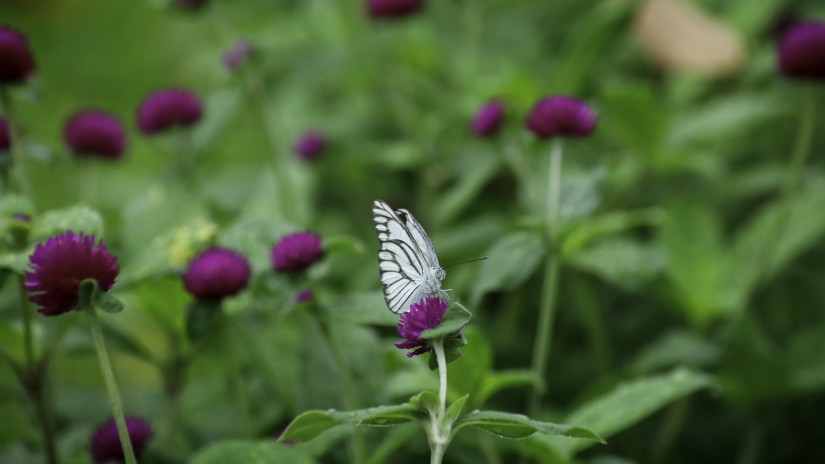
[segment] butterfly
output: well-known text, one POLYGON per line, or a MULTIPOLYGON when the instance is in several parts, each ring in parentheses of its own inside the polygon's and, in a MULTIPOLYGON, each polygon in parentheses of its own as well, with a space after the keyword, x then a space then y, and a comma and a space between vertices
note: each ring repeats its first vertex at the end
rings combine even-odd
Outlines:
POLYGON ((379 269, 385 300, 389 309, 394 313, 399 314, 407 311, 412 304, 416 303, 426 296, 442 292, 441 283, 446 274, 439 264, 436 253, 431 241, 418 221, 405 209, 393 210, 387 203, 375 199, 373 208, 374 220, 380 244, 379 256, 379 269))

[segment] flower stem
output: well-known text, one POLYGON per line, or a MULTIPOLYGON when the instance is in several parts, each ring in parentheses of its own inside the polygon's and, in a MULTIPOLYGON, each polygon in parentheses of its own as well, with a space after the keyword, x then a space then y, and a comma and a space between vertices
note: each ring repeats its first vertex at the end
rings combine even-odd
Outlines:
POLYGON ((238 356, 236 344, 232 341, 232 321, 227 317, 224 322, 223 333, 224 352, 226 356, 226 361, 231 370, 229 386, 235 398, 236 406, 240 411, 244 427, 244 434, 247 438, 254 437, 255 432, 250 411, 250 404, 243 386, 243 371, 240 360, 240 356, 238 356))
POLYGON ((26 364, 26 369, 33 369, 35 362, 32 332, 31 316, 24 286, 25 284, 25 277, 19 275, 20 303, 21 311, 22 313, 24 345, 26 364))
POLYGON ((446 409, 447 375, 447 367, 442 338, 431 340, 431 344, 436 357, 439 373, 439 404, 437 413, 433 417, 432 413, 430 420, 431 429, 429 435, 431 454, 431 464, 441 464, 444 454, 449 443, 449 430, 443 430, 447 424, 442 424, 446 409))
POLYGON ((94 308, 90 306, 83 309, 87 316, 92 334, 93 339, 112 409, 125 459, 126 464, 137 464, 136 459, 127 429, 120 396, 115 380, 111 362, 109 358, 101 328, 94 308))
POLYGON ((0 103, 6 115, 9 132, 12 158, 13 164, 13 169, 17 169, 18 180, 22 194, 33 201, 25 163, 22 154, 22 137, 15 117, 8 87, 0 88, 0 103))
POLYGON ((536 381, 540 382, 539 386, 533 390, 529 400, 528 411, 530 415, 535 415, 538 411, 542 397, 546 389, 543 385, 546 366, 551 344, 555 309, 556 292, 559 270, 559 258, 556 251, 557 247, 557 231, 560 201, 561 168, 562 164, 562 147, 560 139, 556 139, 552 142, 549 166, 547 193, 547 252, 545 268, 545 276, 537 331, 534 341, 531 370, 536 381))

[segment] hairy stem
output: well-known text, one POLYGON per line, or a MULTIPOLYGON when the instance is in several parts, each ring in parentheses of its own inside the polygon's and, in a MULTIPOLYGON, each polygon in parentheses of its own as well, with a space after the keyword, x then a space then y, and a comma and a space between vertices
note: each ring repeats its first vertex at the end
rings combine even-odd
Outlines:
POLYGON ((436 356, 439 374, 439 404, 437 412, 434 416, 431 413, 431 429, 429 434, 431 453, 431 464, 441 464, 445 452, 450 439, 449 434, 449 430, 444 430, 445 425, 443 421, 446 409, 447 377, 447 366, 443 343, 443 339, 439 338, 431 341, 432 348, 436 356))

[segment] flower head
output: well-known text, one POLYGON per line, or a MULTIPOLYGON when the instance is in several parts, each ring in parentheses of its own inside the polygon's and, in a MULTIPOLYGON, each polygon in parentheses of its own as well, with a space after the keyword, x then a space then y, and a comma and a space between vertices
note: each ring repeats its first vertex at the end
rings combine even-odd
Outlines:
POLYGON ((595 129, 597 122, 596 114, 588 105, 581 101, 573 98, 558 95, 544 98, 537 102, 528 116, 526 123, 527 128, 540 138, 549 138, 557 136, 586 137, 595 129))
POLYGON ((307 302, 312 300, 314 297, 314 295, 311 289, 304 289, 296 295, 296 302, 301 303, 307 302))
MULTIPOLYGON (((90 449, 92 460, 95 464, 113 461, 124 462, 124 456, 115 420, 112 418, 98 427, 95 432, 91 440, 90 449)), ((142 453, 153 437, 154 433, 149 422, 141 418, 133 416, 125 416, 126 427, 135 453, 138 457, 142 453)))
POLYGON ((35 71, 35 63, 27 42, 26 37, 22 34, 8 27, 0 27, 0 85, 7 84, 17 84, 25 82, 35 71))
POLYGON ((78 295, 80 283, 88 278, 96 280, 101 291, 111 290, 119 273, 118 261, 108 250, 102 241, 96 246, 94 236, 74 233, 70 231, 52 237, 37 245, 29 258, 32 270, 25 273, 26 279, 24 287, 31 295, 28 299, 40 307, 39 312, 46 316, 55 316, 77 309, 79 302, 78 295))
POLYGON ((137 121, 138 126, 142 133, 150 135, 168 130, 176 126, 190 127, 199 121, 203 111, 202 106, 197 97, 187 90, 178 88, 170 88, 154 92, 143 101, 138 110, 137 121))
POLYGON ((424 0, 367 0, 367 10, 370 16, 379 19, 393 19, 405 17, 421 9, 424 5, 424 0))
POLYGON ((422 332, 426 330, 436 328, 440 323, 443 316, 447 310, 447 303, 443 298, 428 297, 421 300, 417 303, 412 304, 409 310, 401 315, 397 328, 399 336, 406 339, 405 341, 394 345, 400 349, 414 349, 414 351, 407 353, 407 357, 411 357, 428 352, 431 348, 428 341, 420 338, 422 332))
POLYGON ((219 299, 237 294, 247 286, 251 273, 250 265, 245 257, 231 250, 219 248, 213 248, 198 255, 189 265, 183 276, 184 285, 187 291, 194 296, 201 299, 219 299))
POLYGON ((275 269, 281 271, 299 271, 307 268, 317 261, 321 257, 323 253, 321 242, 321 238, 311 232, 306 231, 291 234, 281 238, 277 244, 273 247, 272 254, 272 261, 275 269))
POLYGON ((234 47, 223 55, 222 60, 225 67, 230 71, 234 71, 252 57, 253 53, 252 44, 246 40, 241 40, 236 43, 234 47))
POLYGON ((11 147, 11 140, 8 122, 6 118, 0 117, 0 154, 9 151, 11 147))
POLYGON ((116 159, 122 156, 125 146, 125 132, 119 120, 111 114, 101 110, 88 109, 76 113, 67 120, 64 129, 64 139, 73 152, 79 156, 96 156, 109 159, 116 159))
POLYGON ((781 73, 788 77, 804 79, 825 80, 825 22, 803 22, 788 27, 779 44, 778 51, 778 64, 781 73))
POLYGON ((482 137, 486 137, 494 135, 498 132, 502 122, 504 113, 504 106, 502 102, 497 100, 491 100, 483 105, 476 114, 472 122, 471 127, 472 132, 478 136, 482 137))
POLYGON ((324 151, 327 145, 327 139, 323 134, 317 131, 308 131, 303 134, 296 142, 293 149, 295 154, 305 161, 310 161, 319 157, 324 151))

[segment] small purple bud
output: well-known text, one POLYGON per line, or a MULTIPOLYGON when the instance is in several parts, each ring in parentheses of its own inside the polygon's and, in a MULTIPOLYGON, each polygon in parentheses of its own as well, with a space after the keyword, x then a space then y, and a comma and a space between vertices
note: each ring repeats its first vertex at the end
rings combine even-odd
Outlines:
POLYGON ((786 76, 792 78, 818 80, 825 80, 825 22, 802 22, 788 27, 779 44, 777 57, 780 72, 786 76))
POLYGON ((597 118, 595 113, 588 105, 581 101, 573 98, 558 95, 544 98, 537 102, 526 119, 526 127, 540 138, 550 138, 558 136, 566 136, 580 138, 585 137, 592 133, 597 124, 597 118))
POLYGON ((296 302, 301 303, 307 302, 311 301, 314 297, 313 293, 311 289, 304 289, 296 295, 296 302))
POLYGON ((197 97, 187 90, 178 88, 169 88, 154 92, 143 101, 138 110, 137 123, 141 132, 146 135, 151 135, 169 130, 176 126, 190 127, 197 123, 201 118, 203 111, 202 105, 197 97))
MULTIPOLYGON (((91 440, 90 449, 92 460, 95 464, 109 463, 113 461, 124 462, 124 455, 115 420, 113 418, 98 427, 91 440)), ((141 418, 133 416, 125 416, 126 426, 135 455, 139 457, 143 452, 153 437, 154 433, 149 422, 141 418)))
POLYGON ((424 5, 424 0, 367 0, 367 10, 370 16, 377 19, 396 19, 408 16, 420 10, 424 5))
POLYGON ((304 161, 311 161, 317 159, 325 151, 327 144, 327 140, 325 136, 318 131, 308 131, 299 137, 293 148, 295 154, 304 161))
POLYGON ((0 85, 9 84, 19 84, 24 82, 35 72, 35 62, 28 45, 26 37, 22 34, 8 27, 0 27, 0 85))
POLYGON ((274 269, 281 271, 292 272, 304 270, 312 265, 322 256, 323 252, 321 238, 310 231, 293 233, 282 238, 273 248, 272 255, 272 261, 274 269))
POLYGON ((220 299, 235 295, 247 287, 251 274, 251 267, 245 257, 231 250, 218 248, 213 248, 198 255, 189 265, 183 276, 184 286, 189 293, 200 299, 220 299))
POLYGON ((253 51, 251 43, 246 40, 241 40, 236 43, 234 47, 223 55, 222 60, 225 67, 230 71, 235 71, 242 65, 252 57, 253 51))
POLYGON ((11 147, 11 140, 8 121, 5 117, 0 117, 0 154, 10 151, 11 147))
POLYGON ((503 120, 504 112, 504 106, 502 102, 497 100, 491 100, 483 105, 476 114, 471 125, 471 129, 473 133, 480 137, 487 137, 497 134, 503 120))
POLYGON ((121 157, 124 151, 126 134, 119 120, 111 114, 100 110, 88 109, 74 114, 66 123, 64 129, 64 139, 72 151, 78 156, 89 156, 110 159, 117 159, 121 157))
POLYGON ((13 214, 12 218, 17 221, 19 222, 30 223, 32 219, 30 215, 25 213, 19 212, 13 214))

